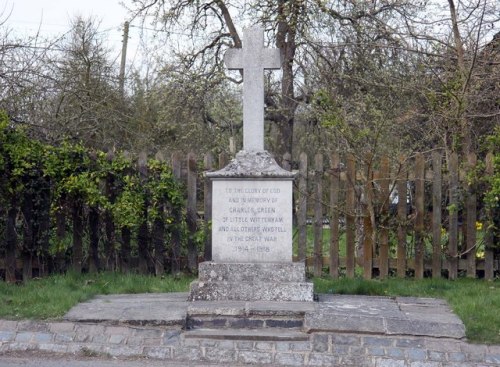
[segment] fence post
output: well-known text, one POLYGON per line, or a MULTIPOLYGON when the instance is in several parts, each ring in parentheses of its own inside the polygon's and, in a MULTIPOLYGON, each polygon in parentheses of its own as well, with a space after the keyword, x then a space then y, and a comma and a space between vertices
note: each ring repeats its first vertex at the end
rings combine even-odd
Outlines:
POLYGON ((197 245, 195 240, 195 236, 197 229, 197 210, 196 205, 197 175, 196 158, 193 152, 188 154, 187 161, 187 224, 189 233, 188 244, 188 269, 193 275, 197 270, 197 262, 198 258, 197 245))
MULTIPOLYGON (((106 257, 105 262, 105 269, 109 270, 113 270, 115 267, 116 255, 115 251, 116 235, 116 231, 115 224, 113 220, 112 214, 109 210, 105 210, 104 215, 105 234, 106 233, 104 244, 104 252, 106 257)), ((112 172, 108 172, 105 183, 105 188, 106 196, 111 204, 115 203, 117 195, 115 185, 115 178, 112 172)), ((114 158, 114 154, 112 150, 108 150, 106 157, 106 159, 110 164, 114 158)))
MULTIPOLYGON (((474 182, 467 184, 466 215, 466 230, 467 236, 466 236, 467 270, 467 277, 476 277, 476 250, 477 252, 476 243, 476 220, 477 216, 476 209, 476 183, 474 182)), ((467 158, 468 172, 472 171, 476 168, 477 159, 475 153, 470 153, 467 158)))
POLYGON ((5 232, 6 246, 5 264, 6 280, 7 283, 16 283, 16 250, 17 246, 18 238, 16 230, 16 221, 18 210, 16 197, 12 197, 10 201, 10 205, 7 214, 6 228, 5 232))
POLYGON ((397 209, 398 226, 397 233, 398 240, 397 249, 397 273, 399 278, 404 278, 406 274, 406 247, 407 225, 407 170, 403 167, 406 160, 403 156, 400 156, 399 161, 400 168, 401 170, 398 176, 397 183, 398 200, 397 209))
POLYGON ((414 264, 415 270, 415 279, 422 279, 424 274, 424 206, 425 184, 424 180, 425 176, 425 161, 422 153, 417 153, 415 160, 415 198, 416 214, 414 231, 415 229, 415 260, 414 264))
POLYGON ((346 174, 347 178, 346 199, 346 273, 348 278, 354 278, 355 274, 355 222, 356 212, 355 203, 356 199, 355 195, 356 175, 356 164, 354 155, 350 153, 347 156, 346 174))
MULTIPOLYGON (((147 222, 147 209, 149 205, 149 196, 147 192, 144 197, 143 221, 140 224, 138 230, 137 242, 138 248, 138 270, 139 274, 148 274, 149 236, 149 232, 147 222)), ((144 187, 147 180, 148 173, 147 164, 147 156, 145 152, 139 153, 138 170, 139 172, 141 185, 144 187)))
POLYGON ((432 226, 433 244, 432 267, 432 278, 440 278, 442 265, 441 260, 442 253, 441 248, 441 214, 442 206, 441 208, 442 194, 442 152, 434 151, 432 155, 433 180, 432 211, 432 226))
POLYGON ((380 196, 382 204, 381 207, 381 223, 379 224, 380 232, 379 266, 380 278, 384 279, 388 276, 389 264, 389 195, 390 178, 389 159, 387 156, 381 157, 380 176, 380 196))
MULTIPOLYGON (((181 251, 181 233, 180 228, 182 220, 182 214, 180 210, 174 209, 172 214, 174 221, 171 232, 172 246, 171 268, 172 274, 176 275, 176 274, 180 273, 181 267, 180 261, 181 251)), ((174 152, 171 157, 172 161, 172 170, 174 178, 179 182, 181 181, 182 167, 182 158, 180 152, 174 152)))
MULTIPOLYGON (((94 205, 90 205, 88 215, 89 244, 89 272, 92 273, 98 272, 100 269, 99 254, 99 223, 100 221, 98 204, 94 205)), ((97 156, 95 152, 92 152, 89 154, 91 162, 91 170, 95 171, 98 169, 97 164, 97 156)))
POLYGON ((323 255, 323 206, 322 202, 323 198, 323 189, 322 185, 323 179, 323 155, 319 153, 315 155, 315 173, 314 177, 315 185, 314 220, 314 274, 316 277, 320 277, 322 273, 323 255))
MULTIPOLYGON (((164 255, 165 249, 165 207, 166 203, 165 197, 161 197, 156 204, 158 213, 157 214, 153 221, 152 232, 152 240, 154 251, 154 264, 155 274, 157 277, 163 275, 165 271, 164 255)), ((157 152, 154 158, 163 164, 165 164, 165 158, 162 152, 157 152)))
POLYGON ((221 152, 219 155, 218 160, 219 169, 221 169, 225 167, 228 163, 228 157, 226 153, 225 152, 221 152))
MULTIPOLYGON (((121 236, 121 245, 119 257, 120 259, 119 264, 121 272, 129 272, 131 265, 131 236, 132 238, 131 228, 127 226, 123 226, 120 228, 121 236)), ((132 162, 131 156, 129 152, 125 151, 123 153, 124 158, 129 161, 132 162)), ((124 174, 132 174, 132 167, 128 167, 124 169, 124 174)))
POLYGON ((57 244, 57 248, 55 256, 55 267, 57 272, 64 272, 66 269, 65 259, 66 251, 67 250, 62 248, 61 244, 63 244, 66 236, 66 201, 64 196, 59 198, 58 207, 55 212, 55 224, 56 228, 55 233, 57 244))
POLYGON ((338 152, 334 152, 331 157, 330 176, 330 250, 330 265, 329 263, 330 271, 330 275, 333 279, 337 279, 339 275, 339 201, 340 179, 340 158, 338 152))
POLYGON ((88 219, 89 231, 89 272, 93 273, 100 271, 99 252, 99 210, 97 206, 93 205, 89 209, 89 215, 88 219))
POLYGON ((290 153, 289 154, 288 152, 284 154, 283 157, 282 165, 283 169, 288 170, 286 171, 291 171, 291 161, 292 157, 290 153))
MULTIPOLYGON (((211 233, 210 228, 212 217, 212 183, 210 179, 204 176, 204 229, 205 233, 204 254, 204 260, 209 262, 212 258, 212 250, 211 233)), ((213 157, 211 153, 207 153, 204 158, 204 167, 205 171, 211 171, 213 168, 213 157)))
POLYGON ((307 187, 308 165, 308 158, 305 152, 301 152, 299 159, 299 171, 298 194, 298 210, 297 214, 298 234, 298 255, 299 261, 306 261, 307 235, 307 187))
POLYGON ((77 273, 81 273, 82 269, 83 253, 82 241, 83 233, 83 206, 82 201, 78 198, 73 198, 72 201, 73 208, 72 209, 73 231, 72 258, 73 262, 72 266, 73 270, 77 273))
POLYGON ((372 279, 373 257, 373 250, 374 244, 373 237, 375 228, 373 228, 372 215, 374 216, 373 209, 373 176, 372 163, 373 157, 370 152, 366 157, 366 174, 364 206, 363 221, 364 230, 363 247, 363 267, 364 279, 372 279))
MULTIPOLYGON (((493 230, 494 222, 493 211, 490 207, 487 211, 487 218, 485 240, 485 279, 489 280, 493 280, 494 276, 494 253, 492 247, 493 247, 494 235, 493 230)), ((491 152, 486 155, 486 168, 485 172, 487 176, 492 176, 494 172, 493 154, 491 152)))
POLYGON ((449 223, 448 236, 449 242, 448 246, 449 274, 449 279, 456 279, 458 270, 458 196, 458 157, 457 153, 452 153, 449 158, 449 171, 450 175, 449 190, 449 196, 450 200, 449 209, 449 223))

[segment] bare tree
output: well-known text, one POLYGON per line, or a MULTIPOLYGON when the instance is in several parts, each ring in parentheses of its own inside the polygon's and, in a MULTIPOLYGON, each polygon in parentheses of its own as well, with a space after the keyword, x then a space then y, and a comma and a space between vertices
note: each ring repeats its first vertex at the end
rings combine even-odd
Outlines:
POLYGON ((321 30, 325 23, 336 24, 339 28, 344 27, 359 28, 363 22, 383 25, 390 13, 410 5, 406 1, 373 2, 369 5, 364 2, 348 1, 341 3, 335 1, 303 0, 247 3, 236 1, 222 1, 141 0, 133 2, 133 11, 147 19, 152 19, 154 24, 159 26, 175 38, 188 34, 187 40, 189 47, 182 43, 185 47, 183 55, 191 66, 207 65, 203 72, 207 75, 215 71, 222 71, 222 54, 229 47, 241 47, 241 40, 236 25, 243 26, 255 23, 262 24, 268 32, 269 38, 283 53, 283 75, 280 89, 276 91, 268 90, 265 101, 268 107, 267 119, 275 123, 278 133, 272 144, 273 151, 279 156, 286 152, 291 151, 296 112, 300 103, 310 100, 311 91, 304 87, 304 76, 308 74, 297 61, 311 43, 311 35, 325 37, 321 30))

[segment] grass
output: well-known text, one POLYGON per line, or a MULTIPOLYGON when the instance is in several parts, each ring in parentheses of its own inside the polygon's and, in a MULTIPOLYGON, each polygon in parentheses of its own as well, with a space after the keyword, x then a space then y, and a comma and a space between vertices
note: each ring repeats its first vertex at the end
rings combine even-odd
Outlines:
MULTIPOLYGON (((310 225, 306 226, 307 241, 307 245, 306 252, 308 257, 313 256, 314 252, 314 227, 310 225)), ((331 233, 329 228, 323 228, 323 233, 322 250, 323 256, 329 256, 330 248, 330 243, 331 233)), ((346 253, 345 232, 341 232, 339 239, 339 253, 341 257, 345 257, 346 253)), ((298 229, 294 227, 293 238, 293 251, 294 255, 298 255, 298 229)))
MULTIPOLYGON (((169 276, 163 279, 150 276, 131 274, 107 273, 78 275, 73 273, 62 275, 55 275, 42 279, 32 280, 22 285, 7 284, 0 281, 0 318, 9 319, 59 319, 72 307, 78 303, 83 302, 98 294, 186 292, 193 277, 182 277, 176 278, 169 276)), ((376 280, 366 281, 358 278, 354 279, 343 278, 338 280, 315 278, 315 293, 355 294, 391 296, 409 296, 441 298, 447 300, 454 311, 464 322, 468 340, 478 343, 500 344, 500 281, 489 282, 471 279, 461 279, 454 281, 429 279, 419 280, 390 278, 386 280, 376 280)))
POLYGON ((170 276, 163 279, 154 277, 132 274, 108 273, 78 275, 74 273, 69 273, 65 275, 55 275, 42 279, 31 280, 21 285, 8 284, 0 280, 0 318, 9 319, 56 319, 61 317, 72 307, 77 304, 88 300, 98 294, 143 293, 174 292, 187 291, 192 278, 188 277, 175 278, 170 276))
POLYGON ((390 278, 386 280, 374 280, 368 281, 360 279, 345 279, 334 280, 318 278, 314 280, 316 293, 350 294, 388 296, 407 296, 441 298, 446 300, 453 310, 464 323, 468 340, 477 343, 500 344, 500 281, 491 282, 474 279, 461 279, 454 281, 442 279, 429 279, 419 280, 390 278))

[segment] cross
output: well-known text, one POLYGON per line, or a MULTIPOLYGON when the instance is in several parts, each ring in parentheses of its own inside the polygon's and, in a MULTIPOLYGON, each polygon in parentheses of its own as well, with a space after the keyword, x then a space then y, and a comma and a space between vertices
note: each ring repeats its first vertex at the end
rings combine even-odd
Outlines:
POLYGON ((269 69, 281 69, 281 55, 279 49, 264 48, 264 33, 262 28, 258 27, 253 27, 243 30, 243 42, 244 48, 238 49, 229 49, 224 56, 224 60, 227 66, 231 70, 243 70, 244 85, 243 88, 243 149, 247 151, 260 151, 264 150, 264 70, 269 69))

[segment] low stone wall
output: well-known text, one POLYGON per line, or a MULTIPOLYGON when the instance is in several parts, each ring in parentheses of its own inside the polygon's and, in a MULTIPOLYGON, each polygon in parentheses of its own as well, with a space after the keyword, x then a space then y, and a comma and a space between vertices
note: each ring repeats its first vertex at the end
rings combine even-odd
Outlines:
POLYGON ((312 333, 308 341, 220 340, 214 339, 190 338, 189 333, 177 328, 129 326, 110 326, 86 323, 15 321, 0 320, 0 354, 13 351, 36 350, 60 353, 70 353, 97 354, 120 357, 142 356, 165 360, 194 361, 218 363, 286 366, 419 367, 477 367, 500 366, 500 346, 473 345, 464 341, 424 337, 382 336, 343 333, 312 333))

